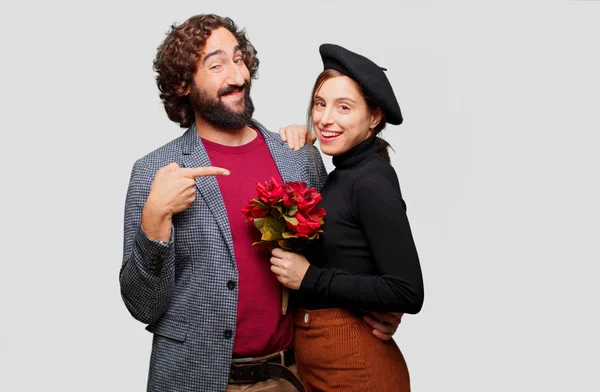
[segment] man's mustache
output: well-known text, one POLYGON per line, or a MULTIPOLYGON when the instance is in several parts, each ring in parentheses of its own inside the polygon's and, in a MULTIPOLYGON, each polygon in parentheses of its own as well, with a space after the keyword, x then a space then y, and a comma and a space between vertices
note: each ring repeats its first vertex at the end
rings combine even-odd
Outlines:
POLYGON ((231 85, 226 87, 222 89, 218 92, 218 97, 219 97, 230 94, 236 92, 239 90, 245 91, 249 86, 249 82, 245 82, 244 84, 240 85, 231 85))

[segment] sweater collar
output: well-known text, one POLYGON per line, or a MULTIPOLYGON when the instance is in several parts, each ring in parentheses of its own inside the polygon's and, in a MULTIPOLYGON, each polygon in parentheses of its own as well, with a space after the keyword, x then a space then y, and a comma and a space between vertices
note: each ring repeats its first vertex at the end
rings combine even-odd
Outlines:
POLYGON ((348 151, 338 156, 333 157, 332 162, 336 168, 343 169, 355 167, 379 155, 380 144, 376 142, 378 137, 371 136, 359 144, 348 151))

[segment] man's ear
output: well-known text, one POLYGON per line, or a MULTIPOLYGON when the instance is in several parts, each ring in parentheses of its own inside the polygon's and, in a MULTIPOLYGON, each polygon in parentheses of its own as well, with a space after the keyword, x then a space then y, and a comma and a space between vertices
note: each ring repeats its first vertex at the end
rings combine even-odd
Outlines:
POLYGON ((190 85, 188 82, 182 81, 178 87, 176 91, 178 96, 188 96, 190 93, 190 85))

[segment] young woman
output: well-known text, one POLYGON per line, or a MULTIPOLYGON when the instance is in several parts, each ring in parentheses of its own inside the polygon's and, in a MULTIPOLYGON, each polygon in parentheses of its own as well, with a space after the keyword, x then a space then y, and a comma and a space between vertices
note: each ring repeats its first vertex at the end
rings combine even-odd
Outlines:
POLYGON ((333 156, 334 171, 330 173, 322 191, 323 199, 320 205, 325 208, 327 214, 322 237, 302 255, 278 249, 272 251, 271 268, 283 285, 295 291, 295 346, 298 371, 308 391, 410 391, 409 375, 403 356, 394 341, 383 342, 377 339, 362 319, 362 310, 419 313, 423 302, 423 285, 420 265, 410 228, 396 173, 389 162, 388 143, 377 137, 386 123, 401 124, 402 115, 392 88, 383 70, 370 60, 336 45, 326 44, 319 47, 325 70, 318 76, 313 89, 309 111, 309 124, 316 133, 323 153, 333 156))

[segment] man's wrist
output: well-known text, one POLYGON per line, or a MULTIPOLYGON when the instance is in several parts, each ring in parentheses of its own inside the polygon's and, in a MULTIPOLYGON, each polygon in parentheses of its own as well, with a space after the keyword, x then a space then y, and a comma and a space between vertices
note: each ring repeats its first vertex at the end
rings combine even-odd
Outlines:
POLYGON ((149 238, 153 240, 168 242, 171 236, 172 214, 151 204, 147 203, 143 210, 141 224, 144 231, 149 238))

